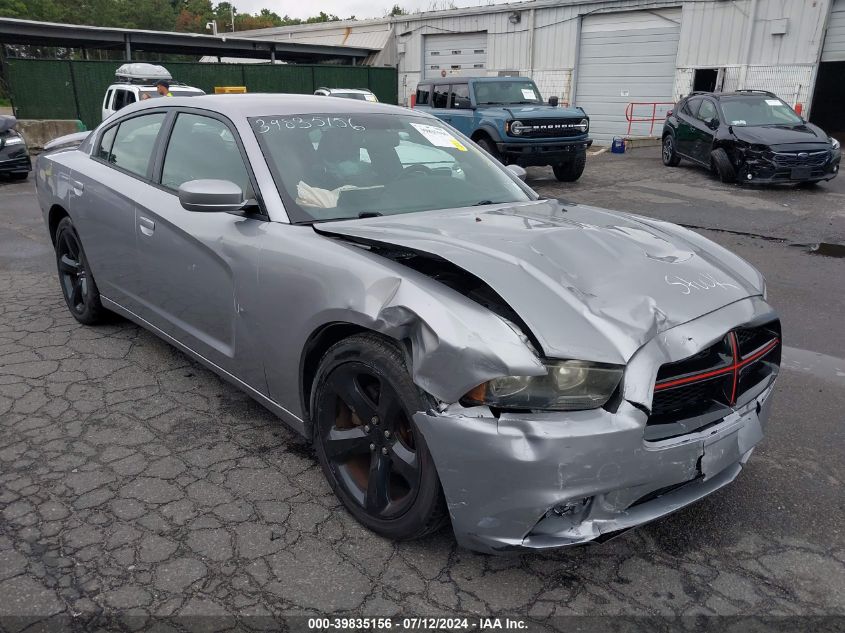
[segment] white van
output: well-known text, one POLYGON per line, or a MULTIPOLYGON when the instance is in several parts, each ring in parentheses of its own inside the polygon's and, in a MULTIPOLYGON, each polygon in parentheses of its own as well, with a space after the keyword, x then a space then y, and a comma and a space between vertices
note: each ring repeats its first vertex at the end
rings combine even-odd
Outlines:
POLYGON ((170 82, 170 91, 173 96, 196 96, 206 94, 200 89, 173 81, 171 74, 162 66, 144 63, 129 63, 119 67, 115 73, 116 81, 107 89, 102 106, 102 121, 124 107, 148 97, 155 98, 160 96, 155 87, 156 81, 163 80, 170 82))

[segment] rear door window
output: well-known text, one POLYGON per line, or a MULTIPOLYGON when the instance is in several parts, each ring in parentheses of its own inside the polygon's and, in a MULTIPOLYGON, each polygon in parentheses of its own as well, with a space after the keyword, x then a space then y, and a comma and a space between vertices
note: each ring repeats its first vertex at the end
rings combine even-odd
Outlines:
POLYGON ((142 177, 146 177, 152 153, 159 132, 165 118, 165 113, 161 112, 134 117, 121 122, 116 132, 109 159, 110 163, 124 170, 142 177))
POLYGON ((448 108, 449 85, 438 85, 434 87, 433 98, 433 108, 448 108))
POLYGON ((419 105, 429 105, 430 93, 430 86, 419 86, 417 90, 416 97, 416 103, 419 105))
POLYGON ((469 109, 471 105, 469 94, 469 89, 467 84, 457 84, 452 86, 451 103, 451 108, 462 109, 469 109))

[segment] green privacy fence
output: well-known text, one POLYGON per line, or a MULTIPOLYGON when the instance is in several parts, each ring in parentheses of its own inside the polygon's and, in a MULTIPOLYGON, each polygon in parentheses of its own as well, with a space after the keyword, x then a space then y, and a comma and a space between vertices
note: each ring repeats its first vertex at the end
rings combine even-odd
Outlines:
MULTIPOLYGON (((114 81, 114 72, 122 62, 112 61, 87 61, 8 59, 6 65, 11 96, 19 119, 79 119, 91 129, 100 122, 102 101, 107 88, 114 81)), ((362 66, 270 64, 228 64, 181 62, 172 62, 165 65, 176 80, 213 93, 215 86, 246 86, 249 92, 272 92, 310 94, 318 87, 368 88, 376 94, 380 101, 393 104, 397 102, 397 69, 362 66)))

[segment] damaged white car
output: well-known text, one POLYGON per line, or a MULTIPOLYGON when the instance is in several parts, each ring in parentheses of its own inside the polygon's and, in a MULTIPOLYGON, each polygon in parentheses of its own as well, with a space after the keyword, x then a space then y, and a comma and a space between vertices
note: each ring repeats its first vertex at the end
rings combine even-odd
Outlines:
POLYGON ((76 147, 44 152, 36 165, 38 196, 55 247, 59 279, 69 309, 80 322, 94 325, 111 310, 163 337, 248 393, 313 442, 326 477, 345 507, 365 526, 390 538, 410 540, 450 523, 461 545, 488 552, 556 547, 603 540, 692 503, 735 480, 763 433, 782 351, 780 325, 758 271, 730 252, 679 226, 617 212, 541 199, 519 179, 521 169, 503 167, 462 135, 429 115, 386 105, 294 95, 237 95, 153 100, 124 108, 76 147))

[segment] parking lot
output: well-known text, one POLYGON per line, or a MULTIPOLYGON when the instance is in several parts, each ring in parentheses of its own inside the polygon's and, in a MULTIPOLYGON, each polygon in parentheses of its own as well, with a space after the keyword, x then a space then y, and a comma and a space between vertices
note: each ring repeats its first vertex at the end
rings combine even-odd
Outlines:
POLYGON ((165 343, 124 320, 98 328, 80 327, 68 313, 58 288, 51 248, 35 199, 33 181, 0 184, 0 614, 20 616, 13 629, 58 613, 81 622, 113 614, 132 627, 147 616, 231 616, 248 626, 262 622, 258 617, 298 614, 397 615, 511 615, 559 629, 571 628, 560 616, 845 615, 845 328, 841 325, 845 307, 845 233, 845 178, 807 190, 788 188, 756 189, 721 184, 697 167, 664 168, 656 147, 590 156, 583 179, 573 184, 559 184, 545 167, 528 170, 532 186, 546 196, 642 214, 690 226, 754 263, 768 278, 770 300, 782 313, 785 345, 784 365, 766 438, 737 482, 696 505, 604 544, 532 555, 491 558, 458 548, 448 530, 422 541, 395 544, 365 531, 343 509, 330 490, 310 449, 266 410, 165 343))

